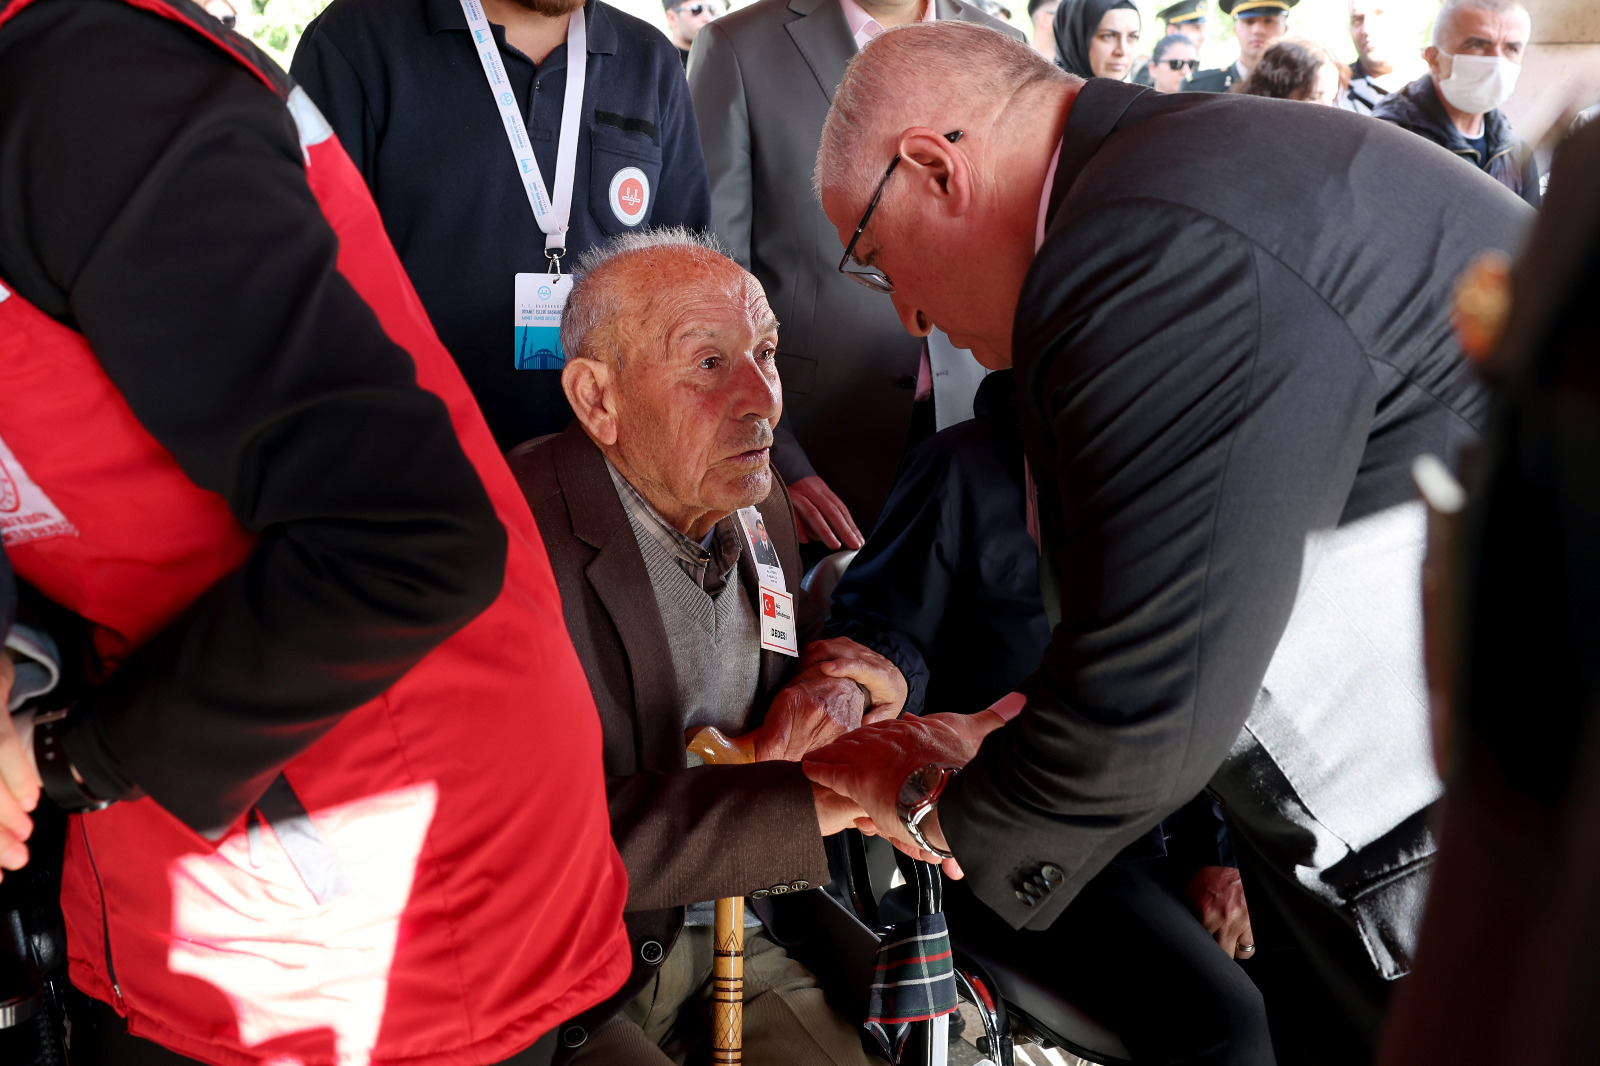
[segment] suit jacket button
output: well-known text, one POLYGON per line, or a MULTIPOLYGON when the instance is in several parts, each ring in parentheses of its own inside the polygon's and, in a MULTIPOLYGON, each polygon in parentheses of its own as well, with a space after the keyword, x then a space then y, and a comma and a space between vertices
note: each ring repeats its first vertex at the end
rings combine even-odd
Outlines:
POLYGON ((801 879, 791 882, 789 886, 790 891, 799 892, 808 890, 812 887, 809 881, 801 879))
POLYGON ((587 1032, 582 1026, 571 1025, 562 1032, 561 1039, 563 1044, 569 1048, 577 1048, 587 1041, 587 1032))
POLYGON ((1064 872, 1060 867, 1053 864, 1047 864, 1039 871, 1045 881, 1052 889, 1064 883, 1064 872))
POLYGON ((1022 890, 1017 890, 1015 893, 1017 899, 1026 906, 1032 907, 1034 900, 1026 894, 1022 890))
POLYGON ((901 389, 907 390, 914 389, 917 383, 917 376, 913 374, 908 374, 897 379, 896 386, 901 389))
POLYGON ((649 940, 640 945, 640 957, 648 965, 653 966, 661 962, 664 955, 664 948, 658 941, 649 940))
POLYGON ((750 892, 750 899, 764 899, 768 897, 772 894, 768 889, 758 889, 750 892))
POLYGON ((772 895, 781 895, 790 892, 790 886, 786 884, 780 883, 772 886, 769 890, 772 895))

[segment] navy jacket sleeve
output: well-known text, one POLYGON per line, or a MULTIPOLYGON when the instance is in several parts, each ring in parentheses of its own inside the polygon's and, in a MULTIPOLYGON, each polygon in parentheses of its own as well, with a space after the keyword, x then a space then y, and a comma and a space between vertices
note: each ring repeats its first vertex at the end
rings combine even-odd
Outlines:
POLYGON ((1270 256, 1208 216, 1167 202, 1112 202, 1052 227, 1072 239, 1046 240, 1020 302, 1015 348, 1025 447, 1036 479, 1059 614, 1026 710, 987 741, 940 803, 941 824, 976 893, 1017 927, 1046 928, 1086 882, 1126 845, 1200 790, 1221 762, 1247 716, 1294 602, 1308 532, 1337 525, 1363 451, 1378 391, 1364 357, 1345 326, 1308 286, 1270 256), (1047 862, 1065 870, 1065 886, 1035 909, 1016 900, 1015 878, 1047 862))
POLYGON ((846 636, 882 654, 897 666, 909 685, 905 713, 923 714, 930 675, 928 662, 952 596, 960 560, 951 558, 952 549, 959 550, 959 538, 952 538, 947 530, 945 485, 949 464, 945 452, 928 447, 932 440, 908 454, 878 522, 835 590, 828 628, 830 636, 846 636))
POLYGON ((338 241, 311 194, 293 121, 281 101, 248 72, 184 27, 121 3, 36 3, 0 33, 0 199, 10 206, 0 223, 0 276, 32 303, 81 331, 138 419, 200 487, 217 492, 259 541, 248 559, 81 701, 65 744, 94 792, 119 799, 143 790, 196 830, 224 828, 248 808, 281 768, 356 707, 375 697, 494 600, 504 579, 505 533, 439 399, 418 386, 411 357, 388 339, 372 311, 336 268, 338 241))
POLYGON ((306 28, 296 48, 291 67, 291 75, 317 104, 349 156, 370 186, 375 178, 371 165, 377 146, 377 130, 381 121, 372 108, 379 102, 369 99, 364 82, 330 35, 317 32, 321 19, 319 15, 306 28))

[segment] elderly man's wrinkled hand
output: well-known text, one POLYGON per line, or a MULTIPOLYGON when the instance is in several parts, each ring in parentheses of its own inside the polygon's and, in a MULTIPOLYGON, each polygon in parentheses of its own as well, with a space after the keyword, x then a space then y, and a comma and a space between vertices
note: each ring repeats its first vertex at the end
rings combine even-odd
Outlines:
POLYGON ((42 786, 31 752, 31 715, 11 716, 6 710, 15 677, 14 665, 9 653, 0 650, 0 870, 19 870, 27 863, 29 855, 25 841, 31 836, 33 824, 28 814, 38 803, 42 786))
POLYGON ((849 678, 829 676, 814 666, 799 673, 776 695, 760 727, 754 734, 757 761, 799 761, 809 752, 830 743, 845 733, 860 726, 866 705, 861 686, 849 678))
POLYGON ((801 671, 815 666, 826 676, 851 679, 866 690, 869 707, 861 719, 864 724, 895 718, 902 713, 908 693, 908 686, 900 670, 886 657, 848 638, 839 637, 810 643, 803 651, 800 662, 801 671))
MULTIPOLYGON (((874 829, 862 825, 863 831, 875 831, 908 855, 937 864, 941 860, 918 847, 905 833, 895 808, 900 787, 913 770, 931 763, 961 767, 970 762, 988 734, 1004 724, 1003 717, 987 710, 970 715, 946 714, 900 718, 865 726, 810 754, 802 763, 807 776, 814 782, 861 805, 874 829)), ((961 877, 960 866, 954 859, 943 862, 947 875, 961 877)))

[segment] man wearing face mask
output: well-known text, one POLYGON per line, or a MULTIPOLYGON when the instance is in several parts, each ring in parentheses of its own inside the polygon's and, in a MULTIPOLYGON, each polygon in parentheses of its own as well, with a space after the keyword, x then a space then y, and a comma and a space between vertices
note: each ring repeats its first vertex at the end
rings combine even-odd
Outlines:
POLYGON ((1430 72, 1376 104, 1373 117, 1399 125, 1447 149, 1483 171, 1537 208, 1542 200, 1541 178, 1531 148, 1516 138, 1506 117, 1499 109, 1515 88, 1532 25, 1527 9, 1513 0, 1447 0, 1435 21, 1431 45, 1423 52, 1430 72))

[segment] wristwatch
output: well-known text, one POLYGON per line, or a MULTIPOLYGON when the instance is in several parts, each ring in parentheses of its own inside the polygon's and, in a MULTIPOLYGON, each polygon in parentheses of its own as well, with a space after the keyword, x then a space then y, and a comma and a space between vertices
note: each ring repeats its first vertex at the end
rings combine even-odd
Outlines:
POLYGON ((938 799, 958 769, 953 767, 930 763, 913 771, 907 776, 898 793, 896 807, 898 817, 913 841, 924 850, 945 859, 954 858, 952 853, 934 846, 923 834, 920 825, 936 808, 938 799))
POLYGON ((112 801, 100 799, 87 787, 78 771, 71 763, 61 742, 61 735, 68 712, 64 709, 41 714, 34 719, 33 746, 36 763, 46 796, 58 807, 69 813, 86 813, 107 808, 112 801))

